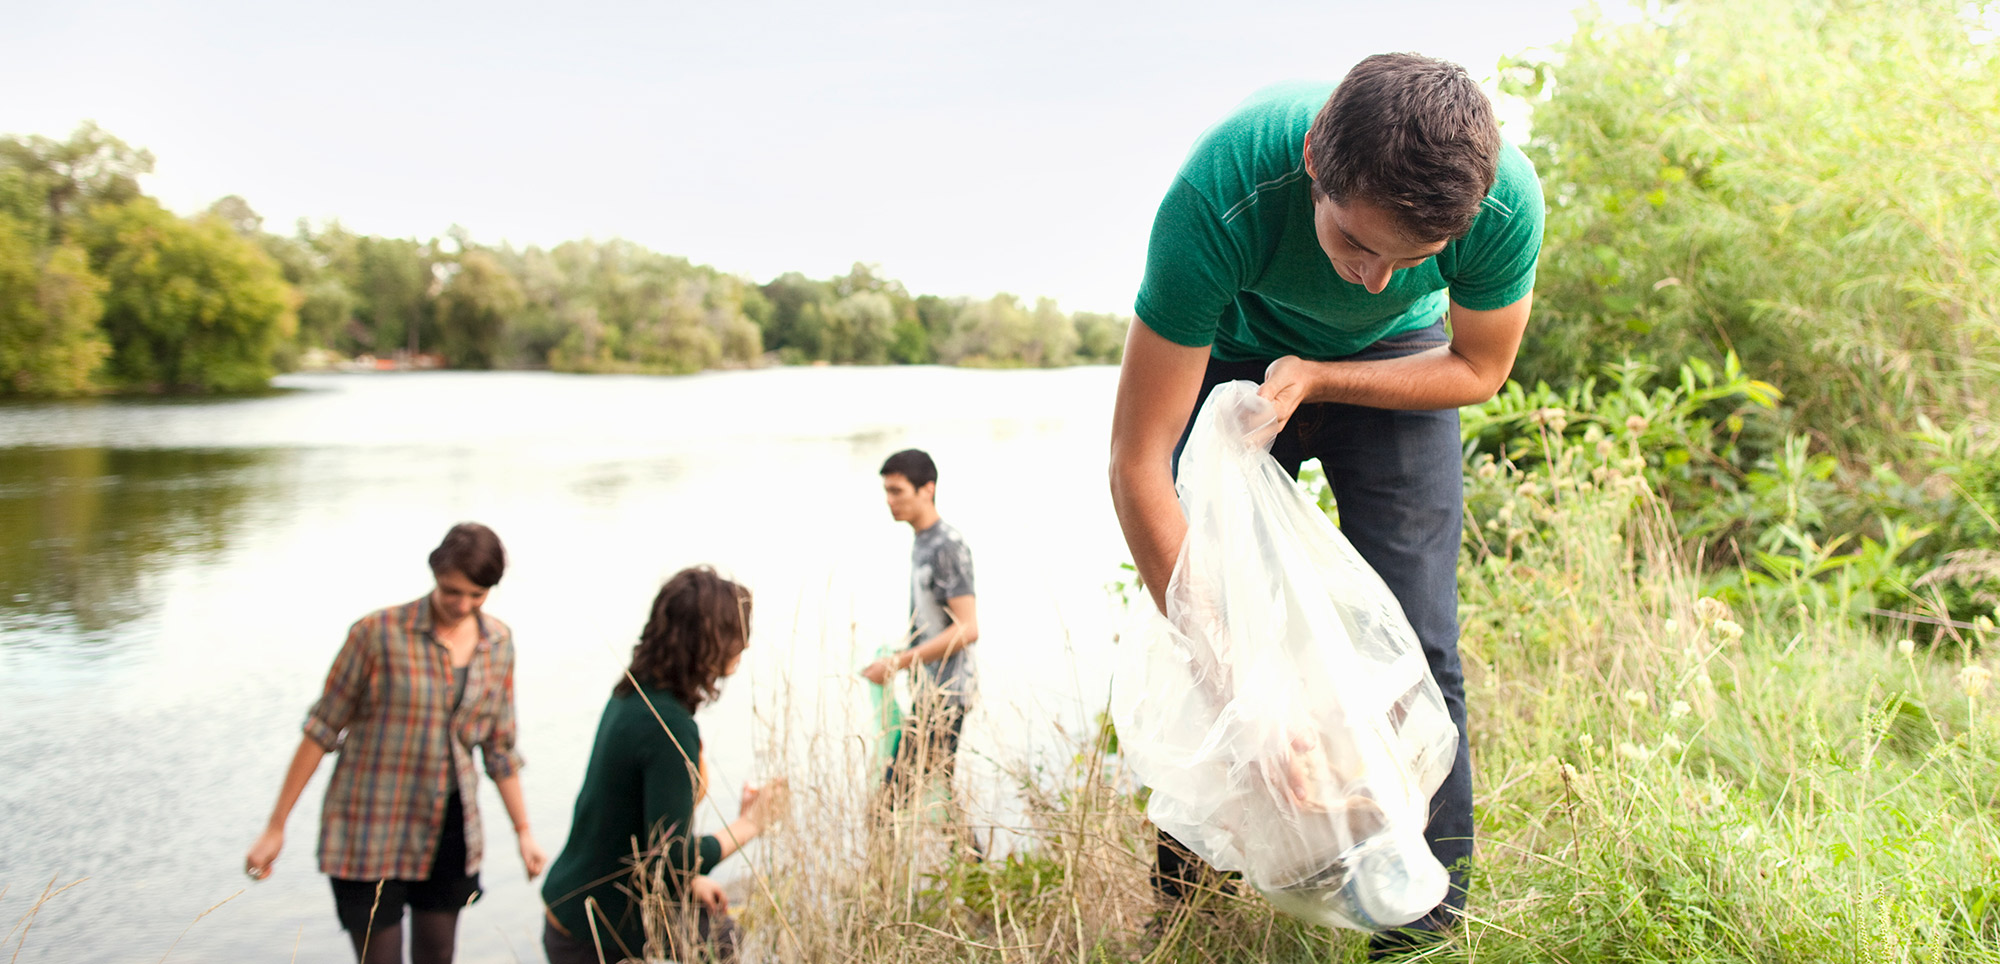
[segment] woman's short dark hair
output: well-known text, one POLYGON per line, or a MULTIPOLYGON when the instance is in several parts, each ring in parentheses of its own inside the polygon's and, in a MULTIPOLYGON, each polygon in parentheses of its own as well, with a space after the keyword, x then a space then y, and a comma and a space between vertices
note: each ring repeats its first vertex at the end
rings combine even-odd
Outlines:
POLYGON ((1397 222, 1410 242, 1424 244, 1464 237, 1496 177, 1501 140, 1490 100, 1461 66, 1409 52, 1369 56, 1350 70, 1318 114, 1308 133, 1314 191, 1343 205, 1358 200, 1381 207, 1397 222))
POLYGON ((698 566, 682 570, 666 582, 653 600, 650 617, 634 650, 628 674, 614 687, 614 695, 623 696, 634 692, 633 681, 670 692, 691 711, 718 695, 718 684, 733 660, 746 648, 751 616, 751 594, 747 588, 723 578, 708 566, 698 566))
POLYGON ((478 523, 465 522, 454 525, 428 557, 429 566, 436 576, 454 570, 481 588, 491 588, 501 580, 506 566, 505 550, 497 535, 489 528, 478 523))

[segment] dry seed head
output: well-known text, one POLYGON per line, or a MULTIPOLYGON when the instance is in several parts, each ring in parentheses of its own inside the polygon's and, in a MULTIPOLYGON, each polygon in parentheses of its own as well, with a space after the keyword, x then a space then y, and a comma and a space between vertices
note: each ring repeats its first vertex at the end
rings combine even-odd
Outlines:
POLYGON ((1744 634, 1744 631, 1740 624, 1725 618, 1717 621, 1713 627, 1717 636, 1726 642, 1732 643, 1740 641, 1744 634))
POLYGON ((1691 711, 1691 707, 1688 702, 1680 700, 1675 700, 1669 705, 1668 714, 1669 719, 1678 719, 1687 716, 1691 711))
POLYGON ((1600 458, 1609 458, 1615 451, 1615 446, 1613 442, 1609 437, 1597 439, 1595 446, 1595 451, 1600 458))
POLYGON ((1720 600, 1714 597, 1701 597, 1694 605, 1694 611, 1701 623, 1705 625, 1711 624, 1730 615, 1729 607, 1720 600))
POLYGON ((1976 697, 1985 691, 1991 682, 1992 672, 1982 665, 1970 664, 1962 668, 1957 675, 1957 682, 1968 698, 1976 697))
POLYGON ((1625 422, 1625 426, 1628 432, 1634 434, 1640 434, 1646 431, 1649 427, 1649 422, 1645 417, 1638 415, 1632 415, 1627 418, 1625 422))

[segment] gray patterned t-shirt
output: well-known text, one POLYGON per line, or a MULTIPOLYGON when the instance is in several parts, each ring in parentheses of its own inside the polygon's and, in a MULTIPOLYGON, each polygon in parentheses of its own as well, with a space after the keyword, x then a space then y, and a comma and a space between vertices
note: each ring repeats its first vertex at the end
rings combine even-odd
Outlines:
MULTIPOLYGON (((943 632, 952 622, 946 603, 956 597, 974 595, 974 572, 971 552, 958 531, 941 520, 929 528, 916 533, 912 550, 911 611, 912 646, 919 645, 943 632)), ((937 693, 948 702, 961 707, 969 706, 977 692, 973 646, 967 646, 940 660, 919 665, 915 678, 920 698, 928 691, 937 693)))

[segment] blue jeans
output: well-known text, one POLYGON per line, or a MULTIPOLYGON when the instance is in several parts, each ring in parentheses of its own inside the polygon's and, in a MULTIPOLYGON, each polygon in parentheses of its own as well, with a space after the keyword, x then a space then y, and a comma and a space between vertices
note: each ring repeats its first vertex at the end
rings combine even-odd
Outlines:
MULTIPOLYGON (((1456 570, 1462 538, 1463 486, 1461 437, 1457 410, 1396 411, 1333 403, 1301 405, 1273 443, 1272 456, 1295 478, 1306 458, 1319 458, 1337 503, 1341 531, 1390 588, 1412 624, 1460 737, 1452 769, 1433 797, 1426 837, 1435 856, 1451 874, 1451 887, 1444 904, 1410 928, 1444 931, 1463 907, 1474 832, 1470 757, 1467 741, 1463 675, 1458 654, 1456 570)), ((1414 354, 1448 342, 1442 319, 1429 328, 1384 339, 1343 360, 1385 359, 1414 354)), ((1270 361, 1226 362, 1210 360, 1200 397, 1203 402, 1214 386, 1237 379, 1261 383, 1270 361)), ((1186 875, 1173 873, 1169 861, 1197 861, 1168 839, 1162 839, 1156 883, 1170 897, 1184 891, 1186 875)), ((1174 454, 1175 470, 1193 423, 1192 416, 1174 454)))

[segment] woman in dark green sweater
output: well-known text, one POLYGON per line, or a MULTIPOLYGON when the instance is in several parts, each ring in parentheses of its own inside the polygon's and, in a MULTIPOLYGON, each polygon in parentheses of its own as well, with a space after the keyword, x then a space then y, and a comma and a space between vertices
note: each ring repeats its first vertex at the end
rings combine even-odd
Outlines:
POLYGON ((681 960, 697 959, 702 952, 687 945, 690 938, 707 943, 709 957, 733 958, 734 931, 721 888, 704 874, 764 829, 783 782, 743 791, 741 815, 719 835, 693 836, 694 807, 705 791, 699 731, 692 713, 717 695, 719 681, 736 670, 747 645, 751 607, 750 591, 701 566, 676 573, 659 591, 629 667, 605 708, 575 807, 568 841, 548 874, 542 893, 548 910, 543 942, 551 964, 612 962, 664 955, 681 960), (681 921, 694 921, 699 936, 677 933, 681 921), (647 954, 647 931, 653 931, 653 954, 647 954))

